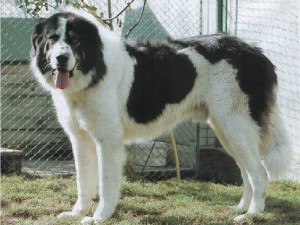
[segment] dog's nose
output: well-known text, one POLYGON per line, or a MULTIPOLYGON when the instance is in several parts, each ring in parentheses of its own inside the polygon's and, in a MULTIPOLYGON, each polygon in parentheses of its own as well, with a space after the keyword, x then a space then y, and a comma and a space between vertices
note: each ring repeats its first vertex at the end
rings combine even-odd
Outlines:
POLYGON ((65 65, 67 62, 69 58, 70 57, 66 54, 62 54, 64 55, 60 55, 56 57, 58 64, 63 65, 65 65))

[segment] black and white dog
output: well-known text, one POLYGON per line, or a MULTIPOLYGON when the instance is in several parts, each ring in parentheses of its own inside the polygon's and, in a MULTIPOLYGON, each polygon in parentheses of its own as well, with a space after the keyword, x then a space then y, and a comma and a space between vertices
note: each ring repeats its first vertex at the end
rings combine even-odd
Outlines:
POLYGON ((168 132, 178 123, 190 118, 198 122, 208 121, 227 152, 233 157, 240 168, 244 184, 243 196, 235 209, 244 213, 235 218, 235 223, 242 223, 248 215, 264 210, 268 178, 277 176, 289 166, 291 154, 284 128, 279 115, 276 97, 277 79, 273 65, 257 47, 253 47, 234 37, 222 34, 156 42, 126 42, 115 34, 105 29, 95 18, 82 10, 69 9, 56 14, 37 25, 32 36, 31 67, 35 76, 44 87, 51 92, 59 121, 70 138, 72 144, 77 174, 78 199, 71 212, 62 212, 61 217, 78 215, 90 207, 92 200, 99 191, 101 200, 93 216, 84 218, 81 223, 88 224, 102 221, 112 215, 118 202, 122 177, 122 167, 124 159, 124 144, 139 139, 147 139, 156 137, 163 133, 168 132))

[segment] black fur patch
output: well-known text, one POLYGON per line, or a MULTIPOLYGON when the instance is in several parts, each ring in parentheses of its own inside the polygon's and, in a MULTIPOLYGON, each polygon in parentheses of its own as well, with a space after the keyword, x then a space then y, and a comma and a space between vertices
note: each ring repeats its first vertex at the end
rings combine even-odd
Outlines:
POLYGON ((44 74, 52 70, 49 59, 47 59, 47 52, 50 48, 54 41, 49 39, 49 38, 58 28, 58 18, 57 16, 53 16, 38 24, 35 28, 34 32, 32 36, 32 45, 34 46, 31 48, 35 50, 31 52, 31 56, 37 55, 37 65, 40 70, 42 74, 44 74))
POLYGON ((69 12, 70 18, 68 21, 66 27, 66 41, 72 48, 76 58, 78 62, 78 69, 82 71, 84 75, 85 74, 90 71, 94 69, 96 72, 91 81, 90 86, 94 86, 104 76, 106 72, 106 66, 103 59, 103 45, 98 33, 98 30, 96 26, 83 18, 74 15, 69 12))
POLYGON ((192 46, 202 55, 213 64, 223 59, 227 61, 231 65, 238 70, 237 76, 237 80, 241 89, 249 98, 249 105, 251 116, 260 126, 264 126, 264 117, 267 116, 275 100, 275 96, 274 89, 277 85, 277 76, 275 72, 275 67, 272 63, 262 52, 259 48, 249 45, 237 38, 222 34, 214 35, 202 36, 172 41, 175 43, 185 47, 192 46))
POLYGON ((126 45, 127 50, 130 55, 136 59, 137 63, 135 66, 134 80, 130 92, 127 104, 127 109, 130 117, 131 117, 138 123, 148 123, 156 119, 163 111, 166 105, 178 103, 184 99, 193 87, 196 76, 195 68, 186 55, 176 53, 177 49, 167 42, 158 44, 148 42, 148 43, 141 44, 141 43, 136 46, 126 45))

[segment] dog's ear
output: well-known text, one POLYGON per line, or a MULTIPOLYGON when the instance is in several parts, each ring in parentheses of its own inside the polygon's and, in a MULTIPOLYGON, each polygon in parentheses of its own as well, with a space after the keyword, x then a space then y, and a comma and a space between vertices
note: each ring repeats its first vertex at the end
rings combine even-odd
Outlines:
POLYGON ((36 25, 31 37, 31 46, 30 55, 32 59, 37 53, 37 50, 42 40, 43 31, 44 27, 44 23, 42 22, 40 22, 40 23, 36 25))

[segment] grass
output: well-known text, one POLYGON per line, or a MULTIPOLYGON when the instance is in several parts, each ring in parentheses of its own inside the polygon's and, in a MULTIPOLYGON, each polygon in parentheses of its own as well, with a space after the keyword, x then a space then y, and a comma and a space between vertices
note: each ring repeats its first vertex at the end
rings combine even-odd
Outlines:
MULTIPOLYGON (((103 225, 114 225, 118 224, 125 225, 194 225, 198 224, 209 225, 221 225, 232 224, 232 218, 237 215, 229 210, 229 206, 237 204, 241 196, 242 188, 237 186, 217 184, 193 181, 183 181, 169 180, 152 183, 140 181, 129 182, 125 181, 122 187, 122 195, 118 207, 114 216, 103 223, 103 225)), ((3 175, 1 178, 1 190, 2 194, 1 203, 2 208, 1 219, 1 224, 6 225, 14 224, 27 225, 70 225, 79 224, 82 216, 64 219, 57 219, 57 215, 61 212, 70 210, 76 199, 75 178, 71 177, 67 178, 59 177, 35 178, 28 178, 24 176, 10 175, 3 175)), ((291 182, 275 182, 270 184, 266 202, 266 210, 264 213, 255 215, 249 219, 248 224, 272 225, 277 224, 300 224, 300 184, 291 182)), ((92 215, 92 211, 96 206, 96 201, 90 210, 89 215, 92 215)))

